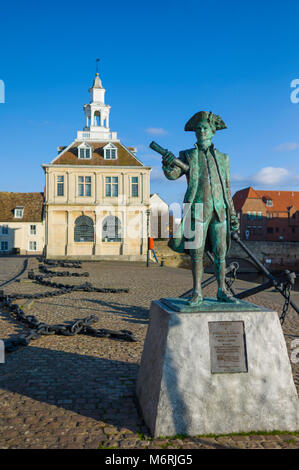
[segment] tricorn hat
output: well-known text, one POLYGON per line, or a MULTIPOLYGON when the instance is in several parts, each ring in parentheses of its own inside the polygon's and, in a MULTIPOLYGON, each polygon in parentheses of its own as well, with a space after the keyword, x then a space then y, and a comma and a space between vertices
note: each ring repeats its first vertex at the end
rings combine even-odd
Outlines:
POLYGON ((186 124, 184 130, 187 131, 195 131, 197 127, 198 123, 206 121, 214 127, 216 131, 221 130, 227 128, 227 127, 224 122, 220 116, 213 113, 212 112, 200 111, 192 116, 186 124))

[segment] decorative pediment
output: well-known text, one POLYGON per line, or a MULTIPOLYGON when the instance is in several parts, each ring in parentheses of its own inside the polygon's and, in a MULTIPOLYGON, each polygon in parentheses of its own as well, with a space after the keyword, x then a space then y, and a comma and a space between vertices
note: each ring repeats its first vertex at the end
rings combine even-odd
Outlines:
POLYGON ((109 142, 108 144, 103 147, 104 155, 104 159, 109 160, 114 160, 118 158, 117 153, 118 149, 113 143, 109 142))
POLYGON ((91 145, 90 145, 86 142, 82 142, 78 147, 78 158, 83 159, 91 159, 92 155, 92 151, 93 149, 91 145))

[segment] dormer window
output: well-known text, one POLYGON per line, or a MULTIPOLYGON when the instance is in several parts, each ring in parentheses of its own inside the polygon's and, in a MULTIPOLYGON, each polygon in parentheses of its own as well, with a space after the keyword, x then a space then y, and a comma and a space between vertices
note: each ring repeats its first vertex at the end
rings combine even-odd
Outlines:
POLYGON ((23 207, 19 206, 21 207, 16 207, 14 210, 14 217, 17 218, 21 218, 19 219, 23 218, 24 207, 23 207))
POLYGON ((117 150, 118 150, 116 146, 111 143, 109 143, 103 148, 104 150, 104 159, 109 160, 113 160, 117 159, 117 150))
POLYGON ((273 202, 272 199, 267 199, 266 204, 266 206, 271 207, 273 206, 273 202))
POLYGON ((92 148, 89 144, 85 143, 83 143, 79 146, 78 147, 78 158, 81 159, 91 159, 92 153, 92 148))

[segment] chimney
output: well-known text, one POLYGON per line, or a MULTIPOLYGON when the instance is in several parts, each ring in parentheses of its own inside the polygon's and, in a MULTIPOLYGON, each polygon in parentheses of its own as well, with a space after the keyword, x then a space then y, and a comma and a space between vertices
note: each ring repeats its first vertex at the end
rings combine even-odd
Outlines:
POLYGON ((137 148, 135 147, 128 147, 128 149, 132 154, 133 152, 134 157, 135 156, 137 152, 137 148))

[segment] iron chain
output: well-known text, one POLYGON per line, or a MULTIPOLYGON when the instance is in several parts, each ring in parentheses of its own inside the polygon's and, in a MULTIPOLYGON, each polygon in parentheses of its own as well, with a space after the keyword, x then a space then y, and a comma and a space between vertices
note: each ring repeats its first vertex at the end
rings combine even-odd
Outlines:
MULTIPOLYGON (((98 316, 93 315, 75 321, 71 324, 58 324, 50 325, 43 322, 39 322, 36 316, 32 315, 27 315, 18 305, 13 303, 13 300, 24 298, 35 299, 65 294, 74 291, 80 291, 110 293, 128 292, 130 289, 102 288, 96 288, 90 283, 86 282, 80 285, 71 285, 53 282, 43 279, 46 277, 52 277, 55 275, 74 276, 89 276, 89 272, 80 274, 66 272, 60 273, 56 273, 40 265, 39 268, 45 275, 35 275, 32 270, 28 272, 28 278, 42 285, 53 287, 59 289, 56 291, 49 291, 38 294, 15 294, 5 295, 3 289, 0 293, 0 299, 1 305, 7 309, 16 320, 24 324, 29 329, 28 333, 22 333, 17 338, 4 340, 5 349, 8 353, 16 350, 21 346, 26 346, 33 340, 39 339, 41 335, 50 335, 57 334, 67 336, 72 336, 76 334, 82 334, 100 337, 112 338, 127 341, 137 341, 132 332, 125 330, 116 331, 104 329, 95 329, 89 326, 98 320, 98 316)), ((81 268, 81 263, 77 262, 67 262, 45 260, 39 257, 38 260, 50 265, 55 266, 72 267, 81 268)))

